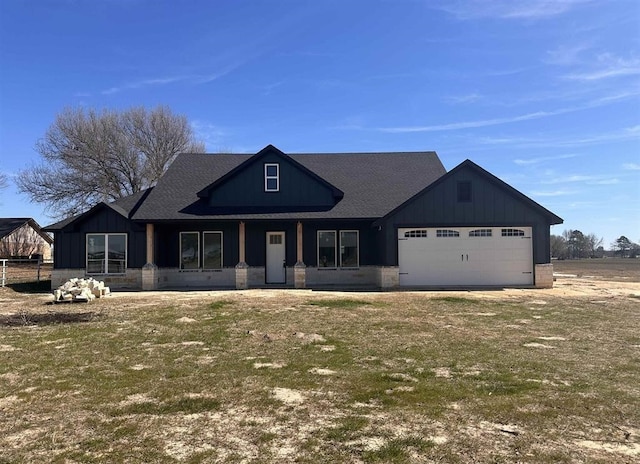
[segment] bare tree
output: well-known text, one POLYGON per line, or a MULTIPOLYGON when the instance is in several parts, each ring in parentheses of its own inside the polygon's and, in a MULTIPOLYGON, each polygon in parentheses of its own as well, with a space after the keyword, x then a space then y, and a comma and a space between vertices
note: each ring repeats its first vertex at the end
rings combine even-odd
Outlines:
POLYGON ((143 107, 132 108, 122 112, 104 110, 99 113, 94 110, 66 109, 61 112, 36 147, 43 159, 41 163, 20 172, 16 181, 19 191, 28 195, 31 201, 45 204, 47 210, 60 218, 77 214, 102 201, 111 201, 138 192, 154 185, 179 152, 204 152, 204 144, 196 141, 192 130, 185 116, 173 114, 169 108, 161 106, 149 111, 143 107))
POLYGON ((0 172, 0 190, 2 190, 8 187, 8 181, 7 177, 5 173, 0 172))

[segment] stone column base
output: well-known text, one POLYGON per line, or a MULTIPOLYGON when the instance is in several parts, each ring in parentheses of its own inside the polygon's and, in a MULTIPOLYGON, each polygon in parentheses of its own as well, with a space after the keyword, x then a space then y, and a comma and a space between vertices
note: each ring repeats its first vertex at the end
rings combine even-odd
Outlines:
POLYGON ((157 277, 158 269, 156 265, 151 263, 148 263, 143 266, 141 272, 142 290, 145 291, 151 290, 155 290, 158 288, 157 281, 157 277))
POLYGON ((245 262, 241 262, 236 265, 235 269, 235 273, 236 289, 248 289, 248 276, 249 266, 245 262))
POLYGON ((535 287, 538 288, 553 288, 553 264, 536 264, 534 269, 535 287))
POLYGON ((306 265, 302 262, 297 262, 294 266, 294 288, 306 288, 306 265))
POLYGON ((382 289, 391 289, 399 287, 399 267, 383 267, 385 266, 378 268, 377 285, 382 289))

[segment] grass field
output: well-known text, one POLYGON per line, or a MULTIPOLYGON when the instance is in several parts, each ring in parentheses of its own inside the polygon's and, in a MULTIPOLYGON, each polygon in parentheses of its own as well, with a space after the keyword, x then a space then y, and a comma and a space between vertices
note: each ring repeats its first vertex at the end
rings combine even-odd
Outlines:
POLYGON ((0 315, 0 462, 187 462, 325 463, 350 462, 632 463, 640 460, 640 285, 627 287, 615 294, 606 291, 607 281, 602 292, 583 297, 545 291, 349 293, 296 291, 197 292, 118 295, 86 304, 44 305, 46 297, 20 294, 6 288, 0 295, 0 306, 15 308, 0 315))

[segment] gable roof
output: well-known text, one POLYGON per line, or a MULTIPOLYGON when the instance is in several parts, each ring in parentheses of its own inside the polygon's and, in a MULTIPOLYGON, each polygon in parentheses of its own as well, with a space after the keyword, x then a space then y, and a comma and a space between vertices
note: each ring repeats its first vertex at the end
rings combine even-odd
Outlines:
POLYGON ((564 222, 563 219, 553 213, 497 177, 470 160, 467 159, 451 170, 427 186, 415 195, 405 201, 390 211, 382 218, 373 224, 377 224, 388 217, 392 215, 414 201, 417 197, 427 193, 453 176, 459 171, 465 169, 470 169, 507 192, 507 193, 526 204, 548 219, 549 224, 560 224, 564 222))
POLYGON ((126 218, 130 218, 147 196, 154 187, 150 188, 119 199, 109 203, 103 202, 97 204, 87 211, 78 215, 70 217, 53 224, 47 226, 42 230, 54 232, 55 231, 60 230, 89 216, 101 209, 108 208, 120 215, 126 218))
POLYGON ((0 240, 9 235, 13 232, 26 224, 28 224, 45 240, 50 244, 53 243, 53 238, 44 232, 44 231, 34 219, 30 218, 0 218, 0 240))
POLYGON ((179 154, 167 171, 137 210, 131 216, 133 220, 146 221, 162 221, 216 219, 372 219, 382 217, 398 205, 410 198, 446 172, 435 152, 426 152, 302 154, 281 154, 332 187, 336 193, 343 193, 344 198, 328 211, 279 212, 244 214, 213 214, 198 194, 234 174, 256 155, 222 154, 179 154))
POLYGON ((291 163, 298 169, 328 188, 331 191, 334 198, 343 198, 344 192, 332 185, 324 179, 298 162, 290 156, 285 155, 282 151, 270 144, 251 157, 234 168, 197 193, 198 198, 208 198, 210 192, 218 186, 230 180, 253 164, 260 161, 261 159, 270 154, 274 154, 283 161, 291 163))

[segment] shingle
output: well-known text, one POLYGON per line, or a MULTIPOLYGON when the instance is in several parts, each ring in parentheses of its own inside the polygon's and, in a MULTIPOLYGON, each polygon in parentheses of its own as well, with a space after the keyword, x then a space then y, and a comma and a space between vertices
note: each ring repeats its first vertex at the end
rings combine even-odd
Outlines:
POLYGON ((220 154, 180 154, 141 205, 133 215, 133 220, 144 220, 243 219, 316 219, 379 218, 421 190, 446 172, 435 152, 397 152, 388 153, 290 154, 292 158, 343 192, 345 197, 331 210, 322 212, 272 213, 264 214, 188 214, 184 210, 198 202, 197 193, 254 155, 220 154))

